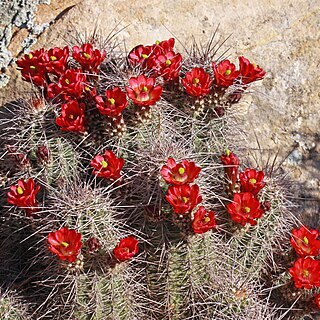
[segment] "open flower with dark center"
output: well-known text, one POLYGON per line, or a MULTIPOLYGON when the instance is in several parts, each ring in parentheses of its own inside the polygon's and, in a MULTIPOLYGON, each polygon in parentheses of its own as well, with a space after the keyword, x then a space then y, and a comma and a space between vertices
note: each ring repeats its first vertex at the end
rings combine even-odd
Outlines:
POLYGON ((43 57, 44 63, 44 65, 46 72, 51 73, 56 75, 60 75, 64 73, 66 71, 67 67, 67 62, 69 55, 69 49, 67 46, 62 49, 57 47, 50 49, 46 52, 45 53, 43 57))
POLYGON ((184 79, 182 79, 182 83, 187 93, 192 96, 197 97, 202 97, 207 95, 211 92, 211 88, 212 80, 210 79, 210 75, 202 68, 193 68, 191 71, 187 72, 184 79))
POLYGON ((32 214, 38 210, 38 204, 36 200, 36 195, 40 190, 40 186, 35 184, 34 179, 30 178, 27 181, 22 179, 18 180, 17 184, 10 187, 10 191, 7 194, 7 199, 8 203, 16 206, 25 209, 27 216, 32 216, 32 214))
POLYGON ((246 58, 242 56, 240 56, 239 58, 238 56, 240 68, 240 75, 241 83, 245 85, 255 81, 263 79, 265 75, 265 71, 257 65, 252 63, 246 58))
POLYGON ((79 104, 77 101, 71 101, 69 102, 61 105, 61 115, 57 118, 56 119, 56 123, 60 128, 62 131, 66 131, 85 132, 86 130, 86 123, 84 109, 84 104, 82 103, 79 104))
POLYGON ((139 250, 138 245, 138 241, 135 237, 131 236, 130 236, 120 240, 116 247, 114 248, 113 252, 114 256, 117 260, 121 262, 132 259, 138 252, 139 250))
POLYGON ((21 71, 22 76, 25 81, 31 82, 38 86, 42 87, 47 85, 46 80, 46 72, 44 64, 44 56, 45 52, 44 49, 39 49, 26 54, 20 59, 15 62, 21 71))
POLYGON ((174 186, 169 187, 167 192, 166 199, 173 209, 175 213, 180 214, 185 214, 190 212, 202 201, 202 197, 199 193, 200 189, 197 184, 193 185, 185 184, 184 185, 174 186))
POLYGON ((136 105, 141 106, 149 106, 153 105, 160 100, 162 92, 162 87, 159 85, 155 85, 155 79, 151 77, 149 79, 144 75, 139 75, 137 78, 133 77, 129 79, 129 86, 125 88, 129 97, 136 105))
POLYGON ((68 229, 66 226, 56 231, 49 233, 48 238, 49 250, 56 255, 62 260, 67 260, 70 262, 74 262, 79 255, 81 250, 82 244, 81 238, 82 238, 81 234, 73 230, 68 229))
POLYGON ((318 231, 314 229, 310 229, 305 226, 302 226, 298 229, 293 229, 292 232, 292 236, 290 240, 290 242, 292 246, 295 250, 298 255, 303 256, 318 256, 320 253, 320 240, 318 240, 319 235, 318 231))
POLYGON ((212 211, 208 211, 202 206, 201 205, 197 211, 196 211, 194 215, 194 219, 192 223, 192 227, 195 234, 200 234, 204 233, 216 227, 215 217, 215 213, 212 211))
POLYGON ((119 87, 115 87, 115 88, 107 90, 106 90, 105 94, 105 98, 100 96, 95 97, 96 103, 97 108, 101 114, 105 115, 108 117, 116 117, 120 116, 123 110, 127 107, 128 103, 126 95, 126 93, 122 91, 119 87))
POLYGON ((264 172, 255 170, 256 169, 247 168, 244 172, 240 172, 239 177, 240 178, 241 190, 243 192, 250 192, 255 195, 257 195, 260 191, 267 184, 263 181, 264 177, 264 172))
POLYGON ((236 70, 236 66, 228 60, 224 60, 219 63, 213 62, 212 67, 213 67, 214 77, 214 83, 219 87, 227 88, 233 84, 235 80, 239 76, 240 72, 239 70, 236 70))
POLYGON ((252 225, 256 225, 257 221, 254 219, 260 218, 264 212, 264 211, 261 207, 260 203, 251 192, 245 192, 243 193, 235 193, 234 195, 233 202, 227 205, 227 210, 230 215, 232 220, 244 226, 246 223, 250 223, 252 225))
POLYGON ((73 53, 72 55, 75 60, 80 64, 83 69, 83 70, 95 73, 98 73, 101 64, 105 58, 106 57, 106 53, 105 51, 101 51, 97 49, 94 49, 93 45, 89 43, 84 43, 81 47, 75 46, 73 48, 73 53))
POLYGON ((124 160, 125 159, 116 157, 116 155, 110 150, 106 150, 103 155, 97 155, 91 160, 90 164, 94 169, 93 173, 98 177, 101 177, 107 179, 114 180, 119 179, 121 175, 121 171, 124 164, 124 160))
POLYGON ((199 174, 201 170, 201 168, 197 166, 194 162, 190 161, 184 160, 183 159, 181 163, 177 163, 173 158, 168 158, 167 164, 163 166, 160 172, 163 178, 168 184, 177 185, 181 185, 189 183, 192 183, 199 174))
POLYGON ((289 274, 290 273, 294 282, 295 287, 298 288, 312 289, 314 287, 320 287, 320 261, 309 257, 304 258, 299 258, 289 270, 289 274))

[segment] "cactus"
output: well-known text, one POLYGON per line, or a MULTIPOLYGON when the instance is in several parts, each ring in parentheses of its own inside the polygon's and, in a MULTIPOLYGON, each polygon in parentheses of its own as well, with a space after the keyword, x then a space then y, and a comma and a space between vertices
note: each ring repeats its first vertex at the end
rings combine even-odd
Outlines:
MULTIPOLYGON (((195 43, 185 54, 182 66, 180 53, 172 56, 174 40, 156 43, 149 52, 134 56, 142 47, 134 49, 128 59, 115 44, 107 43, 108 54, 105 60, 103 50, 93 50, 92 45, 99 46, 99 41, 93 37, 84 46, 73 49, 73 59, 69 58, 67 48, 33 52, 17 62, 24 78, 42 89, 29 101, 22 100, 1 109, 0 142, 4 151, 0 156, 2 185, 0 204, 4 206, 0 253, 3 263, 0 268, 1 284, 6 284, 8 291, 0 301, 1 319, 79 319, 83 320, 162 319, 174 320, 187 319, 299 319, 295 316, 313 312, 312 293, 295 290, 287 271, 294 261, 294 254, 289 243, 291 229, 296 225, 281 176, 265 169, 267 186, 259 193, 259 201, 271 203, 254 226, 235 224, 227 213, 227 206, 231 201, 220 158, 225 149, 242 150, 241 114, 236 105, 248 87, 248 74, 233 70, 230 61, 224 71, 218 51, 221 47, 210 40, 207 46, 201 47, 195 43), (177 213, 166 199, 170 188, 160 173, 169 158, 193 162, 202 169, 194 184, 199 186, 201 199, 186 213, 177 213), (18 180, 32 178, 40 188, 31 210, 19 204, 9 206, 6 199, 10 185, 19 195, 25 191, 17 186, 18 180), (217 227, 198 235, 193 226, 200 200, 202 206, 215 212, 217 227), (59 240, 61 253, 50 248, 56 244, 48 239, 58 230, 72 230, 81 235, 81 246, 72 252, 69 241, 59 240), (130 60, 149 57, 162 46, 168 49, 153 68, 147 70, 142 59, 137 65, 130 60), (128 247, 120 254, 115 250, 130 235, 139 240, 139 253, 133 258, 128 247), (129 102, 118 105, 110 90, 118 86, 129 102), (179 71, 182 79, 188 79, 190 69, 195 75, 191 84, 177 80, 179 71), (105 157, 111 152, 119 167, 115 170, 105 157), (140 92, 134 97, 135 83, 147 79, 140 92), (46 68, 47 76, 32 73, 38 68, 46 68), (14 288, 18 288, 21 294, 16 304, 14 288), (70 83, 77 77, 82 80, 74 85, 70 83), (156 74, 157 84, 149 79, 156 74), (233 84, 228 77, 234 73, 233 84), (52 65, 61 71, 51 71, 52 65), (160 76, 159 66, 165 70, 160 76), (112 108, 122 109, 116 114, 112 108), (170 69, 172 64, 181 69, 170 69), (84 86, 76 98, 79 87, 84 86)), ((263 69, 250 64, 255 71, 255 81, 264 77, 263 69)), ((236 185, 232 192, 239 192, 236 185)), ((240 158, 245 162, 244 152, 240 158)))

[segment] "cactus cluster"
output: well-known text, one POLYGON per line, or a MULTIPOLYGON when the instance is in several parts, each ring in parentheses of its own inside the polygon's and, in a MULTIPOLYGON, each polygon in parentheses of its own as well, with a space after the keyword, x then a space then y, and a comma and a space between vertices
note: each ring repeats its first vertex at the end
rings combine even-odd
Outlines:
POLYGON ((251 190, 257 216, 250 216, 251 207, 245 206, 246 220, 237 221, 233 215, 231 205, 248 190, 244 190, 241 173, 239 178, 238 169, 250 160, 245 155, 237 104, 251 83, 264 77, 265 71, 239 56, 240 69, 221 55, 223 51, 213 38, 204 47, 194 43, 183 55, 175 51, 173 38, 149 46, 139 45, 127 54, 118 45, 92 37, 72 47, 42 49, 31 52, 16 62, 24 79, 35 87, 29 97, 1 107, 0 130, 1 227, 0 240, 0 319, 24 319, 138 320, 149 319, 237 319, 241 320, 274 319, 301 319, 317 310, 312 301, 315 290, 297 289, 288 271, 296 257, 290 243, 290 232, 298 223, 290 211, 291 207, 282 174, 260 164, 260 170, 250 169, 262 177, 260 190, 251 190), (188 165, 198 170, 186 183, 175 184, 188 170, 188 165), (179 175, 178 180, 164 179, 163 168, 167 165, 179 175), (198 200, 189 205, 192 194, 183 194, 191 185, 199 189, 198 200), (232 154, 238 163, 227 163, 225 158, 232 154))

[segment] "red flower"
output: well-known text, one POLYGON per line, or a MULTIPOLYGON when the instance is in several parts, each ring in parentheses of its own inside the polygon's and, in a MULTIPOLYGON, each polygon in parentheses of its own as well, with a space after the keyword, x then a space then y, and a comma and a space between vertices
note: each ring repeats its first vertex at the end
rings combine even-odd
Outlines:
POLYGON ((235 154, 231 152, 227 149, 225 155, 221 155, 221 161, 225 167, 224 168, 225 174, 227 179, 229 183, 228 190, 232 194, 234 190, 235 189, 238 178, 238 169, 240 164, 239 159, 235 154))
POLYGON ((171 39, 160 41, 156 41, 156 42, 154 46, 155 49, 160 49, 162 54, 165 54, 169 52, 169 51, 173 51, 175 43, 175 39, 173 38, 169 38, 171 39))
POLYGON ((241 191, 244 192, 250 192, 255 195, 257 195, 260 191, 266 184, 267 183, 263 182, 264 176, 264 172, 262 171, 256 171, 255 169, 251 169, 247 168, 244 172, 240 172, 239 176, 241 185, 241 191))
POLYGON ((182 58, 181 54, 177 54, 172 51, 169 51, 169 52, 155 56, 154 58, 147 61, 147 65, 154 70, 158 76, 162 76, 165 81, 170 81, 176 79, 179 75, 181 69, 182 63, 182 58))
POLYGON ((10 190, 7 195, 8 196, 7 200, 9 204, 12 204, 18 207, 25 208, 27 216, 31 216, 37 210, 38 204, 36 200, 36 196, 40 189, 40 185, 36 186, 34 179, 30 178, 27 181, 20 179, 16 185, 10 187, 10 190))
POLYGON ((138 45, 131 50, 128 56, 128 59, 131 65, 140 65, 143 67, 147 66, 146 65, 147 60, 153 52, 153 46, 148 46, 138 45))
POLYGON ((168 158, 167 164, 163 166, 160 172, 163 178, 168 184, 177 185, 181 185, 193 182, 200 172, 201 168, 197 166, 194 162, 190 162, 186 160, 182 160, 182 162, 177 164, 173 158, 168 158))
POLYGON ((44 49, 39 49, 24 55, 24 57, 19 60, 16 61, 16 63, 21 70, 22 76, 25 81, 31 82, 35 84, 37 86, 45 86, 46 84, 45 73, 45 69, 43 63, 44 49))
POLYGON ((301 288, 310 289, 315 286, 320 287, 320 260, 315 260, 309 257, 306 258, 299 258, 289 270, 294 282, 296 288, 301 288))
POLYGON ((191 211, 202 201, 202 197, 199 193, 199 187, 197 184, 190 186, 189 184, 185 184, 180 186, 170 186, 167 192, 166 199, 173 208, 174 212, 178 214, 183 214, 187 213, 191 211))
POLYGON ((214 61, 212 65, 215 79, 214 80, 215 84, 220 87, 227 87, 231 86, 234 82, 235 79, 239 76, 240 72, 236 70, 236 66, 228 60, 224 60, 218 64, 217 65, 214 61))
POLYGON ((314 301, 318 308, 320 309, 320 294, 316 294, 314 297, 314 301))
POLYGON ((124 159, 122 158, 117 158, 114 153, 110 150, 106 150, 104 154, 95 156, 90 163, 91 166, 95 169, 93 172, 96 176, 101 177, 106 179, 115 180, 121 177, 121 171, 124 164, 124 159))
POLYGON ((235 193, 234 195, 233 202, 227 205, 227 209, 233 221, 240 223, 243 227, 246 223, 250 223, 252 225, 256 225, 257 221, 254 219, 260 218, 264 212, 261 208, 259 202, 252 193, 247 192, 243 193, 235 193))
POLYGON ((72 55, 75 60, 79 63, 84 70, 92 72, 97 73, 100 66, 106 56, 106 52, 105 51, 101 51, 97 49, 93 49, 93 48, 92 44, 88 43, 84 43, 80 48, 78 46, 74 46, 73 49, 73 53, 72 55))
POLYGON ((120 241, 114 249, 113 252, 115 258, 121 262, 128 260, 129 260, 138 253, 139 250, 138 245, 138 241, 135 237, 131 236, 130 236, 120 240, 120 241))
POLYGON ((290 240, 291 245, 300 256, 318 256, 320 252, 320 240, 317 240, 317 239, 319 235, 318 231, 314 229, 309 230, 306 226, 302 226, 298 229, 293 229, 292 232, 292 236, 290 240))
POLYGON ((83 71, 79 70, 68 69, 59 79, 57 84, 53 83, 48 86, 47 94, 49 98, 53 98, 59 95, 62 95, 62 98, 66 100, 71 100, 75 98, 79 98, 83 92, 86 80, 86 75, 81 72, 83 71))
POLYGON ((129 79, 129 87, 126 87, 127 94, 133 101, 136 105, 141 106, 150 106, 155 104, 161 98, 162 90, 161 85, 155 86, 155 78, 148 78, 144 75, 139 75, 137 78, 133 77, 129 79))
POLYGON ((73 230, 69 230, 66 226, 56 231, 49 233, 48 237, 49 249, 52 253, 56 254, 61 260, 67 260, 70 262, 74 262, 79 254, 82 246, 81 238, 81 234, 73 230))
POLYGON ((104 98, 100 96, 95 97, 96 103, 96 105, 100 113, 109 117, 116 117, 120 115, 121 115, 121 113, 126 107, 128 103, 126 96, 126 93, 122 91, 119 87, 115 87, 114 89, 106 90, 105 94, 105 98, 104 98))
POLYGON ((197 97, 202 97, 210 93, 211 89, 212 80, 210 80, 210 78, 209 74, 205 72, 206 71, 202 68, 194 68, 189 72, 187 72, 185 77, 186 78, 182 79, 182 83, 187 93, 192 96, 197 97))
POLYGON ((207 211, 203 206, 199 206, 201 207, 195 212, 194 219, 192 223, 192 227, 195 234, 200 234, 204 233, 216 227, 215 218, 215 213, 212 211, 207 211))
POLYGON ((82 103, 79 104, 77 101, 71 101, 69 102, 61 105, 61 114, 62 115, 57 118, 56 119, 56 123, 60 128, 62 131, 66 131, 85 132, 86 130, 86 124, 84 110, 84 104, 82 103))
POLYGON ((69 55, 69 49, 67 46, 62 49, 57 47, 51 49, 46 52, 43 57, 44 65, 46 72, 55 74, 56 75, 60 75, 64 73, 67 67, 67 62, 69 55))
POLYGON ((240 68, 240 75, 242 83, 246 85, 252 82, 263 79, 265 75, 265 71, 257 65, 250 63, 250 61, 242 56, 240 56, 239 58, 238 56, 240 68))

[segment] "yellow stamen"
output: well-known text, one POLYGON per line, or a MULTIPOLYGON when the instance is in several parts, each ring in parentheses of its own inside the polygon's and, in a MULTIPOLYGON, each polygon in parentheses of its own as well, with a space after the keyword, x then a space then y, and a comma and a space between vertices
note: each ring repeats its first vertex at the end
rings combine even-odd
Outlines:
POLYGON ((144 59, 147 59, 148 57, 148 55, 147 54, 143 54, 140 56, 144 59))
POLYGON ((160 44, 160 41, 158 40, 156 40, 155 44, 158 45, 160 44))
POLYGON ((67 84, 71 84, 70 83, 69 79, 65 79, 65 83, 67 84))
POLYGON ((145 85, 142 90, 145 92, 149 91, 148 90, 148 89, 145 85))
POLYGON ((229 149, 227 147, 226 152, 226 156, 230 156, 231 153, 229 149))
POLYGON ((61 244, 62 246, 67 247, 70 245, 66 242, 62 241, 61 244))
POLYGON ((115 104, 115 99, 111 98, 109 98, 108 100, 112 106, 113 105, 115 104))
POLYGON ((309 241, 306 236, 303 238, 304 243, 308 245, 309 243, 309 241))
POLYGON ((24 192, 25 191, 21 188, 23 187, 18 186, 16 190, 19 195, 22 195, 24 192))
POLYGON ((168 66, 172 64, 171 60, 167 59, 165 63, 166 63, 167 67, 168 66))
POLYGON ((205 217, 204 222, 205 220, 205 224, 206 223, 210 222, 211 219, 209 217, 205 217))
POLYGON ((258 67, 258 65, 254 63, 252 63, 253 67, 256 68, 258 67))
POLYGON ((178 169, 179 174, 182 175, 185 173, 185 168, 181 167, 178 169))
POLYGON ((50 59, 52 61, 56 61, 58 59, 54 56, 51 56, 50 59))
POLYGON ((73 120, 74 119, 74 115, 72 114, 70 114, 69 117, 69 119, 73 120))
POLYGON ((30 69, 35 70, 37 68, 34 66, 30 66, 30 69))
POLYGON ((30 52, 28 55, 29 59, 32 59, 33 57, 33 56, 30 52))
POLYGON ((187 203, 189 199, 186 197, 182 197, 183 202, 186 203, 187 203))
POLYGON ((255 184, 257 182, 256 179, 253 178, 248 181, 252 184, 255 184))
POLYGON ((231 74, 231 70, 229 69, 225 71, 225 75, 228 76, 231 74))
POLYGON ((309 271, 307 270, 303 270, 302 273, 304 278, 308 278, 309 276, 309 271))
POLYGON ((244 207, 244 209, 246 212, 247 213, 248 213, 252 210, 248 207, 244 207))
POLYGON ((102 162, 101 160, 101 164, 103 168, 107 168, 108 166, 108 161, 107 163, 104 159, 102 162))
POLYGON ((85 86, 85 90, 88 91, 90 91, 90 88, 87 86, 85 86))
POLYGON ((84 52, 83 51, 83 55, 86 59, 90 59, 91 57, 88 53, 84 52))
POLYGON ((196 85, 201 81, 197 78, 193 78, 193 83, 196 85))

